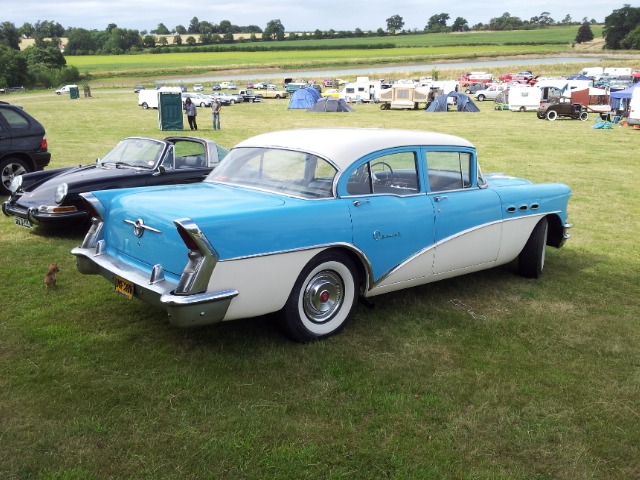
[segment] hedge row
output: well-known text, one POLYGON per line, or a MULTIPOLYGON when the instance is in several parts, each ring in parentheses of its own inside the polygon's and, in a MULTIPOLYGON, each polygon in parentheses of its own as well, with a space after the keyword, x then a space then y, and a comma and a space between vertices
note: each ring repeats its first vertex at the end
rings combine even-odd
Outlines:
POLYGON ((250 52, 283 51, 300 51, 353 49, 357 50, 380 49, 389 49, 396 48, 395 43, 381 43, 379 44, 351 44, 333 45, 329 47, 325 45, 319 45, 289 46, 280 44, 264 45, 216 45, 194 46, 186 46, 156 47, 147 51, 150 53, 210 52, 250 52))

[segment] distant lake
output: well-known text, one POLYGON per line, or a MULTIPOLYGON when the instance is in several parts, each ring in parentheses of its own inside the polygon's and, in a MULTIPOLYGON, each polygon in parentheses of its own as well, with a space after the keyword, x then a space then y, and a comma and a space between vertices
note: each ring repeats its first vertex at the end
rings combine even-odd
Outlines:
MULTIPOLYGON (((476 70, 491 67, 505 67, 513 65, 535 65, 565 63, 578 63, 591 62, 595 64, 605 59, 601 58, 555 57, 553 58, 511 59, 453 63, 446 63, 415 65, 401 65, 378 67, 365 67, 344 69, 318 70, 282 71, 277 73, 245 74, 210 76, 188 77, 159 80, 156 82, 165 84, 178 83, 191 83, 236 80, 266 80, 281 79, 286 77, 295 78, 301 77, 318 79, 369 74, 378 74, 382 77, 388 77, 389 73, 439 69, 449 69, 453 68, 460 69, 476 70)), ((569 74, 578 72, 565 72, 569 74)))

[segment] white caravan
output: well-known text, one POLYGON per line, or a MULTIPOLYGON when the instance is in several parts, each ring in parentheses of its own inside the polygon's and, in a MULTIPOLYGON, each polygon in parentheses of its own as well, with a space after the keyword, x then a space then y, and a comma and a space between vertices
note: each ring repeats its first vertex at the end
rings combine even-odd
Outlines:
POLYGON ((508 92, 508 107, 510 111, 537 111, 540 105, 541 99, 541 90, 537 85, 531 86, 526 86, 512 85, 508 92))
POLYGON ((138 105, 145 109, 153 108, 156 109, 158 108, 158 98, 159 92, 163 92, 182 93, 182 90, 178 87, 162 87, 158 90, 142 90, 139 92, 138 105))
POLYGON ((355 82, 347 83, 340 94, 339 98, 344 100, 348 103, 355 102, 357 103, 362 102, 367 102, 371 101, 371 93, 373 93, 373 101, 376 102, 379 100, 380 93, 382 89, 380 80, 371 80, 367 77, 357 77, 355 82))

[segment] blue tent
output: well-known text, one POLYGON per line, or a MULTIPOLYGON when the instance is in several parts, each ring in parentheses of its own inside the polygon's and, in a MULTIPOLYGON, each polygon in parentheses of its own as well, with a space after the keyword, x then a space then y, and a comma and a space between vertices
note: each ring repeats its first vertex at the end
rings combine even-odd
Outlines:
POLYGON ((457 111, 476 112, 480 110, 467 95, 457 93, 453 90, 452 92, 436 97, 426 110, 428 112, 448 112, 448 99, 451 97, 455 99, 455 105, 457 111))
POLYGON ((317 90, 313 88, 302 88, 295 91, 291 97, 288 107, 288 109, 307 109, 316 103, 317 100, 321 98, 321 94, 317 90))
POLYGON ((637 83, 627 88, 626 89, 613 92, 610 93, 610 98, 629 99, 631 99, 633 95, 633 92, 636 87, 640 86, 640 83, 637 83))

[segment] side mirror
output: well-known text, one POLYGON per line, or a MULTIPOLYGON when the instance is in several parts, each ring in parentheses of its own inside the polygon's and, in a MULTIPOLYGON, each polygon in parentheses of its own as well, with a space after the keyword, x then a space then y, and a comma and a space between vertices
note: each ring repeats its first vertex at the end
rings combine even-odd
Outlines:
POLYGON ((166 171, 165 167, 162 165, 161 164, 158 168, 158 171, 153 174, 153 176, 158 176, 162 175, 167 172, 166 171))

